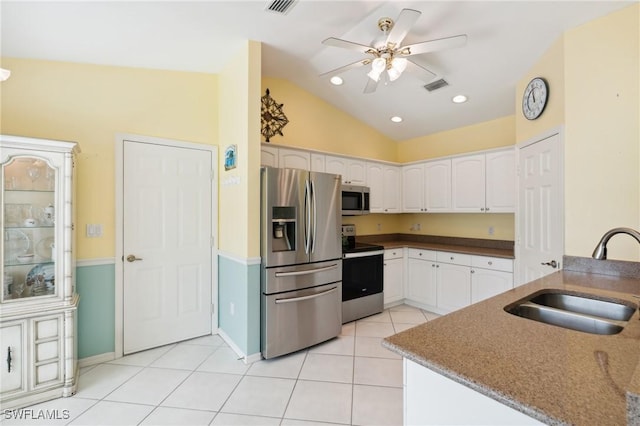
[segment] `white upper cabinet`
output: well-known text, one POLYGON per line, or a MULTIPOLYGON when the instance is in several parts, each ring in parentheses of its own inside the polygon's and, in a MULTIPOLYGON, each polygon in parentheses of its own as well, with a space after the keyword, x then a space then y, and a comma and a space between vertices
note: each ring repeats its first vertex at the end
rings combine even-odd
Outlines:
POLYGON ((311 171, 318 172, 325 172, 325 155, 321 154, 313 153, 311 153, 311 171))
POLYGON ((424 186, 425 194, 424 196, 426 212, 446 212, 451 211, 451 159, 433 161, 427 162, 424 166, 425 183, 424 186))
POLYGON ((511 149, 486 154, 486 207, 485 211, 494 213, 509 212, 515 212, 516 177, 515 168, 515 150, 511 149))
POLYGON ((362 160, 342 157, 336 157, 327 155, 325 158, 325 172, 342 175, 342 181, 344 184, 361 185, 366 185, 367 181, 366 176, 366 162, 362 160))
POLYGON ((402 167, 402 188, 403 192, 402 203, 402 212, 424 212, 424 164, 410 164, 402 167))
POLYGON ((452 158, 452 206, 454 212, 485 212, 485 155, 483 154, 452 158))
POLYGON ((263 145, 261 148, 261 165, 263 166, 278 167, 278 148, 266 146, 263 145))
POLYGON ((453 212, 485 212, 492 213, 515 212, 515 149, 508 149, 487 153, 460 157, 452 159, 452 198, 453 212))
POLYGON ((366 172, 368 185, 370 189, 370 209, 371 213, 398 213, 401 209, 401 183, 400 168, 396 166, 372 162, 368 162, 366 172))
POLYGON ((296 150, 292 150, 283 148, 279 148, 278 157, 278 163, 280 168, 291 168, 307 170, 311 170, 311 156, 309 152, 296 150))

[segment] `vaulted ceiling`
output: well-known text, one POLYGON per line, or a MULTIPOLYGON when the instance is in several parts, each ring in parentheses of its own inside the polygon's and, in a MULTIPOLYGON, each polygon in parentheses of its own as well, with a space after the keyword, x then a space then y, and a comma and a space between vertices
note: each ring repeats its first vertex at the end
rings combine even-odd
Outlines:
POLYGON ((351 1, 297 0, 285 14, 265 10, 272 1, 96 1, 4 1, 0 4, 2 56, 149 68, 217 73, 246 39, 263 42, 262 76, 286 79, 366 123, 394 140, 403 140, 506 116, 516 112, 515 85, 548 48, 567 30, 629 5, 634 2, 608 1, 351 1), (403 45, 462 34, 468 37, 466 46, 413 56, 417 64, 429 69, 448 82, 448 86, 431 92, 424 89, 425 81, 409 70, 394 82, 379 85, 374 93, 363 93, 370 67, 365 66, 343 72, 344 85, 334 86, 320 74, 364 58, 359 52, 323 45, 323 39, 334 37, 368 45, 381 34, 376 23, 383 17, 396 18, 405 7, 422 12, 407 35, 403 45), (462 93, 468 97, 467 103, 454 104, 450 98, 462 93), (396 115, 405 119, 400 123, 392 123, 389 118, 396 115))

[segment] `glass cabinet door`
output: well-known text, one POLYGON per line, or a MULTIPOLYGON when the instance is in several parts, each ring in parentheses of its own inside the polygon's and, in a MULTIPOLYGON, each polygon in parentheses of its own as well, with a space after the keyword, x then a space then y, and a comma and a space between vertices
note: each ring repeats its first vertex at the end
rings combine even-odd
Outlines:
POLYGON ((55 230, 56 220, 56 188, 57 170, 49 165, 45 159, 34 156, 17 156, 2 165, 2 178, 3 184, 1 201, 2 205, 2 228, 3 232, 2 247, 2 302, 35 297, 56 295, 56 234, 55 230))

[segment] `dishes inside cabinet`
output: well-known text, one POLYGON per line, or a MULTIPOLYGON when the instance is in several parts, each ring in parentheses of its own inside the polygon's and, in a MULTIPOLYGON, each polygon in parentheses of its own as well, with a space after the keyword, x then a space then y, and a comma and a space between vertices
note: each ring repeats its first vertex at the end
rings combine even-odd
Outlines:
POLYGON ((51 237, 47 237, 40 240, 36 245, 34 251, 40 258, 45 259, 52 259, 52 251, 54 244, 55 240, 53 236, 51 237))
POLYGON ((54 292, 55 286, 55 269, 53 264, 39 264, 32 268, 26 276, 26 285, 31 287, 30 292, 32 296, 51 294, 54 292))
POLYGON ((22 226, 24 220, 28 217, 30 208, 31 206, 28 204, 23 204, 5 203, 5 223, 7 227, 17 227, 22 226))
POLYGON ((31 246, 30 238, 23 232, 17 229, 5 229, 5 235, 4 256, 5 262, 16 260, 18 255, 22 255, 26 254, 31 246))

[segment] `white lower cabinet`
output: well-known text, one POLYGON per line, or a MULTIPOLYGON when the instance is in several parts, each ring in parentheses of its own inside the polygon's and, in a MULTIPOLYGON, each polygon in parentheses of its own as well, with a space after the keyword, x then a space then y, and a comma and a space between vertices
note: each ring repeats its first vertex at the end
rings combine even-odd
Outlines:
POLYGON ((384 305, 386 305, 402 301, 404 297, 403 285, 404 281, 404 250, 400 248, 398 249, 391 249, 385 250, 384 257, 384 272, 383 279, 384 305))
POLYGON ((495 425, 538 425, 543 424, 520 412, 453 380, 439 374, 404 357, 403 361, 404 419, 404 425, 467 425, 472 424, 495 425))
POLYGON ((465 307, 513 288, 513 260, 502 258, 407 248, 405 303, 440 314, 445 314, 465 307))
POLYGON ((0 338, 2 353, 2 357, 5 362, 1 371, 0 378, 0 391, 3 397, 15 396, 27 391, 26 364, 26 350, 27 346, 26 342, 27 320, 20 320, 2 324, 0 331, 0 338))
MULTIPOLYGON (((4 364, 1 375, 1 398, 3 408, 15 408, 61 396, 68 396, 75 393, 75 344, 72 336, 66 336, 64 331, 66 322, 75 323, 75 309, 60 311, 56 313, 3 323, 0 332, 0 340, 2 344, 4 364)), ((70 324, 67 328, 76 327, 70 324)))
POLYGON ((407 286, 406 299, 419 304, 421 308, 437 310, 437 290, 436 257, 436 251, 412 249, 408 249, 407 268, 407 286))
POLYGON ((470 286, 471 272, 469 266, 443 263, 436 264, 438 308, 442 311, 449 312, 469 306, 471 298, 471 290, 470 286))
POLYGON ((475 303, 496 295, 513 288, 513 261, 510 259, 497 258, 481 256, 472 256, 471 283, 471 303, 475 303))

